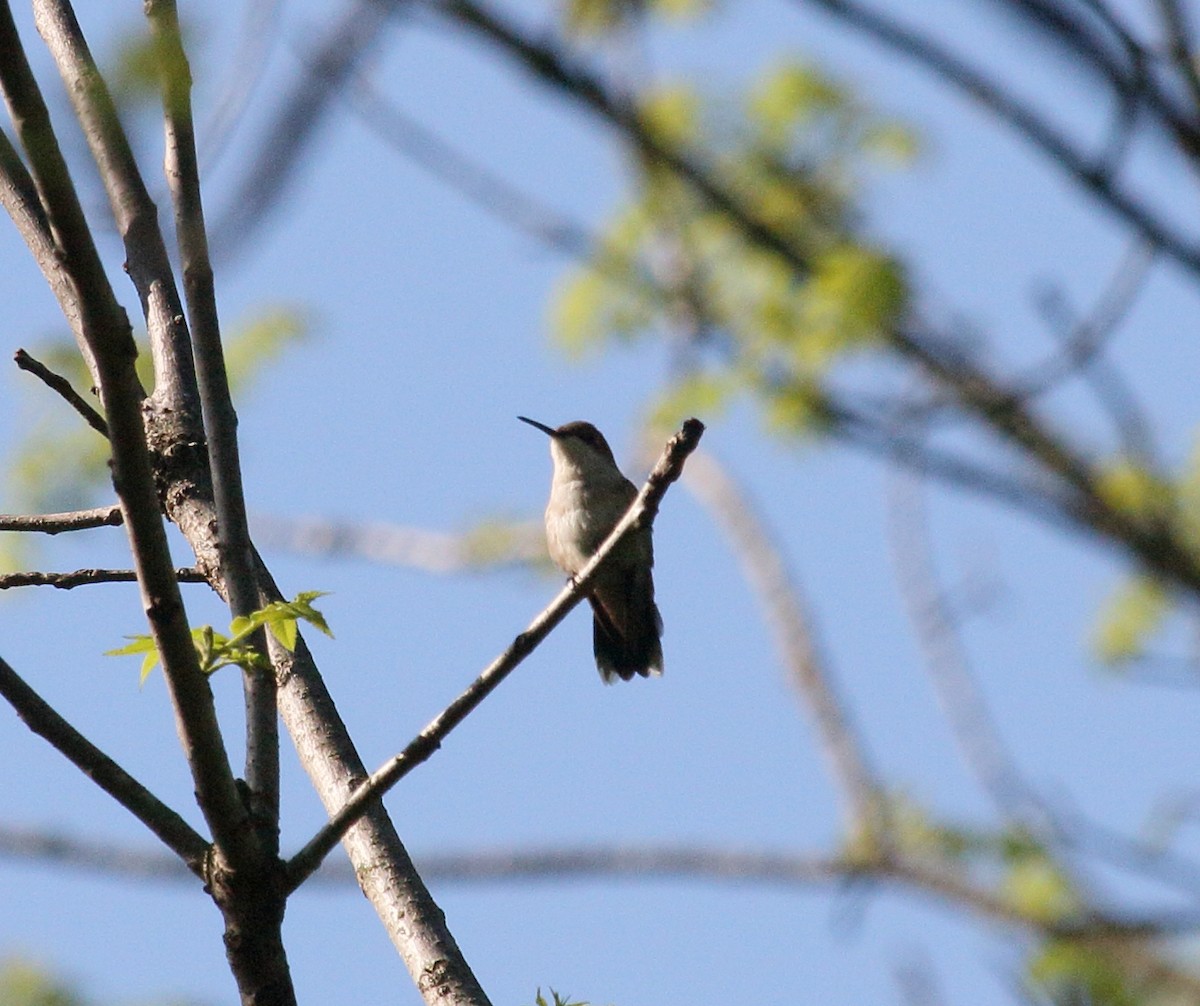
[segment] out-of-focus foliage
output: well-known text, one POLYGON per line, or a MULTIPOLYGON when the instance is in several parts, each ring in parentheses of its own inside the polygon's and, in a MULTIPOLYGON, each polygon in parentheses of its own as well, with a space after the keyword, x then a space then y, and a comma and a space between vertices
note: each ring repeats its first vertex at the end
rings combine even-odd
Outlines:
POLYGON ((569 276, 552 304, 551 327, 557 342, 574 356, 613 342, 660 335, 676 350, 680 364, 675 382, 650 407, 654 426, 673 426, 684 414, 701 410, 710 416, 735 395, 749 391, 761 406, 769 427, 783 434, 811 430, 819 420, 822 386, 838 363, 873 346, 906 309, 908 285, 898 260, 863 234, 856 202, 866 173, 874 167, 906 163, 916 152, 916 139, 907 128, 864 107, 846 87, 807 63, 792 59, 770 68, 743 95, 711 97, 682 84, 660 86, 639 98, 640 115, 661 142, 707 164, 757 218, 785 235, 809 266, 805 275, 752 244, 738 227, 660 165, 632 156, 633 192, 605 226, 593 264, 569 276))
POLYGON ((27 961, 16 959, 10 959, 0 964, 0 1001, 7 1006, 85 1006, 85 1002, 62 983, 27 961))
MULTIPOLYGON (((1097 490, 1111 506, 1147 525, 1170 523, 1177 529, 1180 539, 1194 550, 1200 551, 1200 450, 1199 446, 1174 479, 1146 470, 1128 458, 1120 457, 1103 467, 1097 479, 1097 490)), ((1093 632, 1092 646, 1097 658, 1110 665, 1118 666, 1143 657, 1150 639, 1164 628, 1176 607, 1175 600, 1160 582, 1145 574, 1134 573, 1117 587, 1098 615, 1093 632)))
MULTIPOLYGON (((84 997, 60 979, 34 964, 19 958, 11 958, 0 962, 0 1003, 4 1006, 95 1006, 95 1001, 84 997)), ((186 1006, 182 1000, 157 999, 152 1001, 140 1001, 139 1006, 186 1006)))
POLYGON ((682 21, 694 18, 707 11, 713 6, 713 0, 565 0, 562 6, 563 23, 568 33, 581 38, 601 38, 647 17, 658 16, 670 21, 682 21))
POLYGON ((941 821, 909 798, 900 795, 888 798, 880 811, 886 834, 880 835, 859 834, 843 852, 849 861, 868 862, 885 852, 903 857, 907 861, 924 863, 949 879, 954 877, 1012 908, 1019 916, 1040 924, 1051 924, 1077 916, 1084 904, 1073 884, 1044 843, 1026 830, 1007 827, 994 831, 941 821))

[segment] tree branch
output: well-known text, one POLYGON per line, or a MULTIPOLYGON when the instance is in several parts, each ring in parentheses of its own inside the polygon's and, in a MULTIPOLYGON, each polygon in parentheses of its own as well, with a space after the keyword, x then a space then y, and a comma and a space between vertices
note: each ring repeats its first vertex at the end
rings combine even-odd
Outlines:
MULTIPOLYGON (((0 590, 25 586, 51 586, 61 589, 71 589, 85 585, 118 582, 137 582, 138 575, 135 569, 113 569, 91 568, 67 572, 45 572, 35 571, 0 574, 0 590)), ((175 570, 175 576, 178 582, 197 583, 207 582, 205 575, 195 567, 184 567, 175 570)))
POLYGON ((261 144, 248 172, 229 201, 227 210, 218 216, 212 230, 212 244, 219 256, 233 257, 251 237, 283 195, 304 152, 309 148, 332 108, 334 98, 377 41, 396 10, 403 9, 410 0, 352 0, 319 45, 303 60, 309 72, 268 124, 260 130, 261 144))
POLYGON ((108 427, 106 421, 95 408, 76 392, 67 379, 55 373, 22 349, 18 349, 14 355, 14 361, 19 368, 36 376, 57 393, 95 430, 107 439, 108 427))
MULTIPOLYGON (((816 886, 874 882, 893 886, 906 893, 930 897, 948 910, 968 909, 980 917, 1040 934, 1079 938, 1143 939, 1151 936, 1185 934, 1200 928, 1200 915, 1190 909, 1095 914, 1054 924, 1032 917, 989 890, 969 883, 939 862, 899 861, 868 864, 828 854, 666 844, 658 845, 528 847, 420 856, 420 873, 440 883, 473 884, 535 881, 549 883, 577 880, 690 881, 738 886, 759 885, 774 889, 808 890, 816 886)), ((0 826, 0 856, 60 863, 109 876, 171 881, 189 876, 174 857, 39 830, 0 826)), ((310 878, 308 886, 335 887, 352 884, 356 875, 351 863, 327 863, 310 878)))
POLYGON ((255 541, 261 548, 322 557, 353 557, 441 574, 483 570, 514 565, 527 565, 546 561, 544 529, 530 522, 488 523, 462 533, 447 533, 384 522, 363 523, 314 517, 294 518, 257 514, 253 519, 255 541))
POLYGON ((74 728, 28 685, 4 660, 0 657, 0 692, 30 729, 41 736, 137 818, 183 861, 192 873, 203 878, 209 846, 177 813, 167 806, 74 728))
POLYGON ((926 664, 936 695, 964 760, 997 806, 1011 818, 1040 825, 1046 817, 1042 802, 1022 778, 1000 735, 996 724, 971 674, 967 652, 934 573, 932 550, 920 481, 914 473, 894 471, 888 494, 888 527, 899 590, 926 658, 926 664))
POLYGON ((686 458, 694 451, 705 429, 700 420, 688 419, 668 443, 633 504, 578 575, 477 678, 403 749, 368 778, 320 831, 287 863, 290 889, 294 889, 316 870, 322 860, 372 805, 409 772, 431 756, 450 732, 470 714, 540 643, 584 597, 602 562, 633 529, 650 527, 669 485, 680 477, 686 458))
POLYGON ((1094 160, 1081 153, 1044 119, 948 49, 853 0, 793 0, 799 5, 812 4, 921 66, 987 109, 990 113, 1011 126, 1105 208, 1124 221, 1131 228, 1193 273, 1200 274, 1200 246, 1183 232, 1176 230, 1118 184, 1110 172, 1098 169, 1094 160))
MULTIPOLYGON (((219 533, 220 572, 227 589, 232 616, 245 617, 262 606, 254 578, 252 551, 248 529, 237 435, 237 417, 231 398, 221 337, 213 274, 206 234, 190 95, 192 82, 174 0, 147 0, 145 11, 150 22, 159 64, 165 125, 165 170, 173 204, 199 391, 206 434, 219 533)), ((277 856, 279 837, 279 743, 275 672, 250 669, 243 671, 246 717, 245 779, 251 794, 252 806, 268 855, 277 856)), ((259 629, 249 641, 264 657, 268 656, 267 633, 259 629)))
POLYGON ((20 143, 28 159, 28 183, 22 163, 6 148, 2 160, 6 183, 0 190, 9 209, 49 283, 71 327, 93 378, 99 380, 92 347, 84 334, 85 325, 97 325, 102 321, 116 332, 129 323, 115 296, 103 267, 40 90, 31 70, 7 0, 0 3, 0 82, 20 143), (36 192, 38 206, 30 205, 29 183, 36 192))
POLYGON ((73 512, 35 515, 16 515, 0 514, 0 531, 37 532, 54 535, 62 532, 94 528, 104 526, 120 526, 123 521, 120 507, 115 505, 73 512))
POLYGON ((1195 47, 1192 42, 1191 33, 1184 10, 1177 0, 1157 0, 1157 6, 1165 34, 1169 54, 1187 88, 1192 104, 1193 115, 1200 114, 1200 73, 1197 68, 1195 47))
POLYGON ((848 834, 861 834, 865 827, 877 838, 884 839, 887 821, 881 820, 883 790, 865 744, 849 714, 815 636, 806 600, 786 565, 779 545, 771 537, 746 495, 720 463, 708 453, 699 452, 692 458, 683 481, 705 506, 726 535, 749 583, 758 595, 784 665, 810 712, 825 754, 850 811, 846 825, 848 834))

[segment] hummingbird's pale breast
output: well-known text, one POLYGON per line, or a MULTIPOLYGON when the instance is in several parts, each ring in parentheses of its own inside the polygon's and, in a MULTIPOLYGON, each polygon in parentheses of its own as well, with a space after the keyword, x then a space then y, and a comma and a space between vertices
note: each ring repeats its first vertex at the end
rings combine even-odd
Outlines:
MULTIPOLYGON (((570 576, 576 575, 600 546, 636 497, 636 488, 620 472, 616 466, 593 454, 589 456, 586 445, 578 446, 551 441, 554 470, 550 496, 545 515, 548 549, 554 562, 570 576)), ((642 549, 631 547, 636 535, 623 543, 614 562, 620 565, 622 553, 633 560, 642 549)))

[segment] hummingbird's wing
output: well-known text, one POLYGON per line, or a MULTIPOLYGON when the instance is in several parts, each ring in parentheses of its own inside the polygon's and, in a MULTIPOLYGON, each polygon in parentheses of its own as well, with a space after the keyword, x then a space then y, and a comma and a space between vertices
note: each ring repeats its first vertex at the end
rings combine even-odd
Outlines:
POLYGON ((661 674, 663 665, 661 645, 662 620, 654 601, 654 589, 649 564, 639 563, 631 567, 622 566, 610 571, 594 586, 589 598, 594 614, 593 637, 595 658, 602 677, 606 683, 611 683, 615 676, 628 681, 635 675, 647 676, 661 674))

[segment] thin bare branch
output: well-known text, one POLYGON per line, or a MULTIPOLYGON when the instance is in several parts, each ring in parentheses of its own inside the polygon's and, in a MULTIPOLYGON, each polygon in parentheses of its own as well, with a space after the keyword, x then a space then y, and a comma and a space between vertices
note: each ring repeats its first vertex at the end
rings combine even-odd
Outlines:
POLYGON ((695 453, 684 477, 684 483, 704 505, 728 538, 749 583, 756 591, 785 667, 804 700, 815 725, 823 749, 847 808, 847 834, 860 834, 865 827, 882 839, 887 822, 881 820, 883 790, 865 743, 844 704, 827 659, 816 638, 809 606, 797 581, 787 567, 780 544, 771 535, 746 494, 723 466, 706 451, 695 453))
POLYGON ((0 692, 30 729, 46 740, 106 792, 128 810, 178 856, 192 873, 202 877, 210 845, 174 811, 163 803, 108 756, 84 737, 29 686, 4 660, 0 657, 0 692))
MULTIPOLYGON (((1038 934, 1080 938, 1142 939, 1149 936, 1191 933, 1200 927, 1197 911, 1170 909, 1086 915, 1056 923, 1030 916, 1000 896, 959 876, 954 869, 936 861, 897 861, 868 864, 827 854, 681 845, 531 847, 434 854, 419 857, 421 874, 441 884, 528 882, 558 883, 591 879, 619 879, 653 882, 666 880, 801 890, 857 882, 891 885, 902 893, 929 897, 949 911, 967 910, 980 917, 1038 934)), ((189 876, 174 858, 118 845, 32 829, 0 826, 0 856, 60 863, 111 876, 170 881, 189 876)), ((328 863, 312 875, 306 887, 351 887, 356 876, 352 863, 328 863)))
POLYGON ((671 483, 678 479, 689 455, 694 451, 705 429, 699 420, 689 419, 670 440, 632 505, 578 575, 482 673, 398 754, 370 776, 330 820, 287 864, 290 890, 296 888, 317 869, 324 858, 370 807, 409 772, 430 757, 453 730, 530 654, 586 595, 587 588, 608 555, 632 530, 651 526, 662 499, 671 483))
MULTIPOLYGON (((173 203, 188 312, 218 520, 220 568, 233 617, 246 617, 261 606, 247 521, 237 434, 238 420, 230 394, 203 209, 191 103, 191 75, 174 0, 147 0, 145 5, 159 62, 165 127, 165 171, 173 203)), ((250 791, 254 814, 269 856, 277 855, 279 836, 279 742, 275 674, 251 668, 243 671, 246 717, 245 780, 250 791)), ((267 632, 259 629, 249 641, 264 657, 268 655, 267 632)))
POLYGON ((117 504, 104 507, 72 512, 34 515, 14 515, 0 514, 0 531, 29 532, 38 532, 52 535, 69 531, 88 529, 104 526, 120 526, 123 520, 120 508, 117 504))
POLYGON ((1196 50, 1185 10, 1178 0, 1156 0, 1169 55, 1185 84, 1191 100, 1193 117, 1200 116, 1200 71, 1198 67, 1196 50))
MULTIPOLYGON (((817 7, 921 66, 979 104, 1002 122, 1006 122, 1103 206, 1140 235, 1194 273, 1200 273, 1200 245, 1160 216, 1120 184, 1110 170, 1099 169, 1094 159, 1081 152, 1044 118, 948 49, 882 14, 852 0, 793 0, 797 3, 817 7)), ((1192 150, 1198 150, 1195 129, 1187 133, 1192 150)), ((1172 129, 1177 132, 1184 123, 1173 120, 1172 129)))
POLYGON ((395 11, 404 9, 410 0, 352 0, 321 41, 304 60, 306 72, 302 80, 276 112, 271 122, 261 130, 261 145, 240 185, 211 229, 212 245, 219 257, 230 258, 242 249, 281 199, 303 157, 333 109, 336 96, 349 77, 376 46, 395 11))
POLYGON ((893 471, 888 488, 888 527, 900 593, 926 657, 926 667, 943 711, 966 764, 995 803, 1009 817, 1039 825, 1045 816, 1042 804, 1022 777, 973 678, 966 649, 932 567, 932 548, 920 483, 913 473, 893 471))
MULTIPOLYGON (((355 76, 345 96, 348 103, 377 135, 405 158, 439 182, 518 232, 529 236, 546 247, 578 260, 589 262, 599 257, 597 243, 587 230, 524 192, 486 167, 457 150, 440 136, 384 97, 363 74, 355 76)), ((627 279, 630 271, 626 268, 620 271, 627 279)))
POLYGON ((1156 257, 1155 250, 1141 240, 1135 240, 1127 248, 1092 307, 1083 317, 1076 319, 1054 319, 1057 323, 1052 326, 1061 337, 1063 347, 1050 359, 1040 361, 1013 379, 1014 391, 1022 396, 1035 397, 1049 390, 1066 378, 1087 368, 1097 357, 1128 315, 1144 286, 1156 257))
POLYGON ((260 514, 253 517, 254 536, 258 547, 331 558, 352 557, 440 574, 476 571, 546 562, 545 532, 540 523, 524 522, 488 522, 473 530, 456 534, 382 522, 361 523, 321 518, 291 518, 260 514))
MULTIPOLYGON (((60 589, 72 589, 80 586, 104 583, 123 582, 136 582, 138 578, 136 569, 123 569, 90 568, 66 572, 47 572, 35 571, 0 574, 0 590, 26 586, 50 586, 60 589)), ((175 570, 175 577, 179 583, 204 583, 208 580, 201 571, 192 567, 183 567, 175 570)))
POLYGON ((55 373, 23 349, 18 349, 14 355, 14 361, 19 368, 34 375, 63 398, 90 426, 104 437, 108 438, 108 427, 106 421, 95 408, 76 392, 67 379, 55 373))

